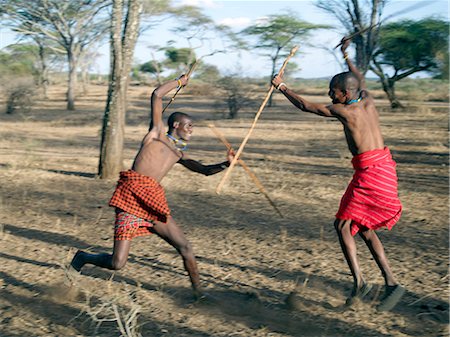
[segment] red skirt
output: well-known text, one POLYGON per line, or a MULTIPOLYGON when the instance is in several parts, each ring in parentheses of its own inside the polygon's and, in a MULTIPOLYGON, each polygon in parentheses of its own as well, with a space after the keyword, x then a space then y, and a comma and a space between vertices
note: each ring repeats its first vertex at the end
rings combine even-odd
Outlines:
POLYGON ((115 191, 109 203, 110 206, 115 207, 119 209, 143 219, 150 221, 158 221, 166 223, 170 212, 165 195, 164 189, 157 181, 150 177, 142 175, 132 170, 120 172, 120 177, 115 191))
POLYGON ((353 178, 348 187, 341 200, 339 209, 336 215, 336 219, 349 220, 353 220, 351 228, 352 235, 355 235, 362 228, 375 230, 384 227, 391 229, 397 222, 400 218, 402 211, 402 205, 398 197, 398 180, 396 170, 396 164, 391 155, 390 150, 386 147, 383 149, 378 149, 359 154, 352 159, 352 163, 355 170, 353 178))
POLYGON ((129 213, 118 210, 116 213, 116 218, 114 230, 114 240, 128 240, 130 241, 134 238, 140 236, 144 236, 152 234, 151 229, 153 226, 153 222, 142 219, 129 213))

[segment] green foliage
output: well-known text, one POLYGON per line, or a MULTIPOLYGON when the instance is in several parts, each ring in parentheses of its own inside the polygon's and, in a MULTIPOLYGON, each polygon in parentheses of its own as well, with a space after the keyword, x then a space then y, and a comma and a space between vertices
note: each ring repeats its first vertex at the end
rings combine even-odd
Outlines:
POLYGON ((169 64, 171 63, 177 65, 181 63, 185 65, 188 65, 195 57, 195 52, 190 48, 177 48, 171 47, 166 49, 165 54, 167 58, 169 64))
POLYGON ((178 73, 186 71, 187 67, 195 60, 196 56, 194 50, 190 48, 181 48, 169 47, 165 49, 166 60, 162 62, 163 66, 169 69, 174 69, 178 73))
POLYGON ((396 72, 404 71, 408 71, 415 68, 432 72, 442 72, 445 68, 446 61, 448 66, 448 44, 449 23, 438 19, 428 18, 420 21, 416 21, 406 20, 385 25, 381 28, 379 40, 379 47, 376 52, 375 57, 379 63, 393 67, 396 72))
POLYGON ((329 26, 312 24, 301 20, 293 14, 280 14, 278 15, 271 15, 265 20, 253 26, 248 27, 242 31, 243 34, 257 38, 256 42, 252 44, 254 48, 276 50, 292 45, 299 42, 308 35, 309 32, 314 29, 325 28, 329 26))
POLYGON ((149 61, 142 64, 138 67, 139 71, 148 73, 153 74, 157 73, 158 71, 157 67, 155 65, 155 61, 149 61))
POLYGON ((170 0, 143 0, 143 11, 144 15, 151 16, 156 16, 166 14, 172 11, 172 4, 170 0))
POLYGON ((6 114, 12 114, 16 112, 25 113, 29 112, 34 103, 34 99, 37 94, 35 82, 29 74, 25 73, 14 73, 6 74, 2 71, 1 77, 2 81, 0 83, 0 90, 6 99, 6 114))
POLYGON ((0 50, 0 77, 3 78, 9 76, 16 76, 18 77, 30 75, 35 75, 35 69, 32 62, 29 58, 25 58, 17 57, 17 54, 2 52, 0 50))
POLYGON ((212 83, 218 82, 218 81, 220 77, 220 72, 217 66, 208 64, 200 64, 202 65, 198 66, 195 74, 195 77, 205 82, 212 83))

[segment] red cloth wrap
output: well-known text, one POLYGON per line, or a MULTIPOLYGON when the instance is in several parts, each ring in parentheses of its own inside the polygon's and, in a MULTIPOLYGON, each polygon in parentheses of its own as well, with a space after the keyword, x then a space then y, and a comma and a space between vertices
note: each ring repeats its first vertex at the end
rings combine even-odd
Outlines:
POLYGON ((120 172, 120 177, 115 191, 109 203, 110 206, 115 207, 134 215, 142 219, 150 221, 154 220, 166 223, 167 219, 170 214, 170 210, 168 206, 163 187, 157 181, 150 177, 142 175, 132 170, 120 172))
POLYGON ((359 154, 353 157, 352 162, 355 172, 351 181, 341 200, 339 209, 336 215, 336 219, 349 220, 353 220, 351 230, 353 236, 362 228, 367 228, 375 230, 382 227, 386 227, 390 230, 400 218, 402 211, 402 206, 398 196, 398 181, 396 171, 396 164, 391 155, 390 150, 386 147, 383 149, 377 149, 359 154))
POLYGON ((127 240, 131 241, 135 237, 148 235, 152 234, 151 228, 153 227, 153 223, 126 212, 117 209, 116 215, 116 219, 114 229, 114 240, 118 241, 123 240, 127 240))

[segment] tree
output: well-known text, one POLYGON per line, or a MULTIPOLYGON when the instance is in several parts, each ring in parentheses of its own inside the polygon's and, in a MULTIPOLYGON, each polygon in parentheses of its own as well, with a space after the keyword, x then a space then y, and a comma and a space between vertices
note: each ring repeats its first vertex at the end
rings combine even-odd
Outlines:
POLYGON ((253 97, 254 95, 252 90, 248 90, 248 82, 243 82, 241 77, 236 73, 220 78, 215 85, 219 87, 223 91, 224 95, 220 95, 225 99, 229 114, 228 115, 230 119, 236 118, 239 112, 242 108, 252 106, 254 105, 253 97))
MULTIPOLYGON (((107 102, 103 120, 99 167, 98 173, 101 179, 116 178, 123 167, 123 147, 125 120, 126 94, 135 44, 140 30, 141 16, 149 18, 168 14, 188 16, 192 7, 172 7, 170 0, 113 0, 111 20, 111 68, 107 102)), ((197 16, 199 11, 194 11, 197 16)))
POLYGON ((217 66, 200 62, 196 69, 196 78, 200 79, 203 83, 204 82, 211 84, 214 84, 219 81, 220 77, 220 72, 217 66))
POLYGON ((188 67, 196 57, 194 50, 190 48, 180 48, 170 47, 165 50, 166 59, 164 63, 165 66, 171 69, 175 69, 176 73, 178 74, 188 67))
POLYGON ((30 49, 35 46, 14 44, 4 48, 6 52, 0 51, 0 78, 2 78, 2 82, 0 82, 0 90, 5 98, 6 108, 6 113, 11 114, 17 111, 24 113, 28 112, 32 104, 34 96, 36 92, 35 81, 36 71, 34 62, 34 58, 30 49))
MULTIPOLYGON (((293 14, 270 15, 266 20, 257 23, 256 25, 250 26, 240 32, 250 37, 256 37, 256 39, 250 43, 253 48, 264 50, 263 55, 271 58, 272 66, 270 79, 274 76, 277 70, 277 64, 280 58, 285 57, 289 54, 290 49, 296 44, 301 42, 308 34, 311 30, 322 28, 326 28, 329 26, 321 25, 317 25, 306 22, 299 19, 293 14)), ((268 104, 271 105, 271 99, 268 104)))
POLYGON ((7 53, 3 54, 2 61, 2 65, 5 66, 5 71, 7 68, 11 76, 15 74, 19 75, 30 75, 35 78, 38 72, 36 62, 36 55, 38 52, 36 46, 29 44, 13 44, 6 47, 5 50, 7 53))
POLYGON ((102 14, 102 10, 109 5, 110 0, 87 0, 83 1, 71 0, 62 1, 56 0, 38 0, 34 1, 22 0, 0 0, 0 4, 6 14, 6 23, 16 32, 25 36, 38 36, 43 41, 47 39, 53 42, 49 47, 65 53, 67 57, 68 71, 67 110, 75 110, 76 72, 80 56, 93 44, 100 40, 106 31, 109 18, 102 14))
POLYGON ((123 168, 123 147, 125 120, 126 94, 134 51, 139 31, 140 17, 143 8, 143 4, 141 0, 113 0, 111 23, 110 41, 111 47, 111 66, 107 101, 103 121, 98 175, 103 179, 116 178, 118 174, 123 168))
POLYGON ((47 97, 47 93, 49 82, 49 71, 57 64, 62 62, 63 55, 54 51, 46 46, 47 42, 42 39, 38 36, 31 36, 31 43, 19 43, 8 46, 7 49, 16 60, 20 60, 22 62, 28 62, 33 69, 32 74, 35 79, 36 84, 43 90, 44 97, 47 97))
POLYGON ((153 59, 153 60, 144 63, 139 65, 138 67, 138 71, 150 74, 154 76, 157 82, 158 86, 162 84, 160 75, 161 71, 161 64, 157 61, 153 59))
POLYGON ((338 19, 345 31, 344 36, 354 35, 352 42, 354 43, 356 51, 355 63, 359 70, 364 74, 368 71, 370 62, 375 48, 378 37, 378 33, 380 25, 376 25, 380 20, 381 15, 387 0, 373 0, 369 1, 363 0, 319 0, 316 5, 338 19))
POLYGON ((442 55, 448 55, 449 40, 448 42, 449 23, 442 20, 432 18, 429 18, 418 21, 406 20, 385 25, 380 31, 378 46, 375 51, 372 59, 373 63, 370 69, 379 77, 383 87, 391 103, 392 108, 403 107, 396 96, 394 88, 396 82, 401 80, 417 72, 425 71, 439 75, 443 72, 448 65, 442 55), (393 73, 389 76, 387 73, 389 69, 393 73))
MULTIPOLYGON (((154 75, 156 79, 158 87, 162 83, 161 79, 162 63, 160 62, 156 59, 154 51, 153 50, 149 53, 151 53, 152 59, 149 61, 144 63, 139 66, 139 71, 148 73, 154 75)), ((149 48, 158 48, 157 44, 152 46, 149 46, 149 48)))

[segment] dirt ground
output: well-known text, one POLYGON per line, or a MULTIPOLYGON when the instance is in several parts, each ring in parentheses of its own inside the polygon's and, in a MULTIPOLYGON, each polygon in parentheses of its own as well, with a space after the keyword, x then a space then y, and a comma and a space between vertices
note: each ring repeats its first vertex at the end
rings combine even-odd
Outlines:
MULTIPOLYGON (((123 270, 112 272, 86 266, 71 289, 64 286, 65 267, 77 248, 95 252, 111 252, 114 210, 106 206, 117 181, 96 179, 101 122, 105 99, 106 86, 91 86, 88 95, 79 98, 76 112, 66 112, 63 89, 53 90, 48 100, 38 100, 30 114, 0 115, 0 208, 2 216, 0 223, 0 336, 119 336, 121 326, 116 320, 146 336, 447 336, 449 331, 448 274, 449 216, 448 201, 448 103, 409 102, 406 111, 392 112, 385 101, 378 100, 385 140, 398 164, 399 191, 404 207, 403 217, 392 231, 379 231, 396 275, 408 292, 391 312, 377 312, 375 307, 382 292, 383 280, 375 263, 361 240, 357 239, 360 261, 366 278, 377 285, 368 301, 344 311, 340 309, 351 289, 352 281, 333 228, 333 220, 342 194, 353 172, 340 123, 307 114, 295 109, 277 93, 274 106, 265 109, 242 157, 262 182, 284 217, 278 215, 241 167, 236 167, 220 196, 214 192, 223 174, 206 177, 188 171, 177 165, 163 181, 174 216, 192 243, 198 260, 202 281, 210 294, 216 298, 216 303, 193 303, 189 281, 175 250, 156 237, 138 238, 133 242, 129 261, 123 270)), ((214 113, 215 101, 180 93, 170 109, 190 112, 197 122, 189 151, 191 156, 208 164, 225 160, 225 148, 206 125, 212 121, 237 149, 252 122, 255 111, 248 110, 235 120, 222 119, 220 114, 214 113)), ((148 125, 148 98, 150 87, 131 87, 125 146, 125 166, 129 167, 148 125)), ((327 97, 309 97, 315 101, 327 102, 327 97)))

